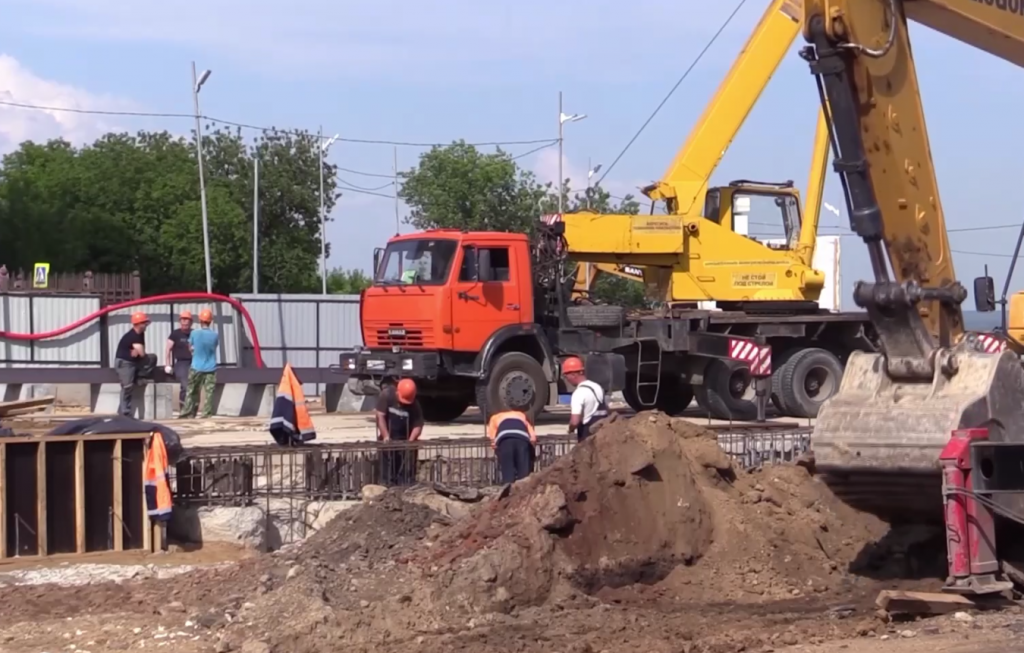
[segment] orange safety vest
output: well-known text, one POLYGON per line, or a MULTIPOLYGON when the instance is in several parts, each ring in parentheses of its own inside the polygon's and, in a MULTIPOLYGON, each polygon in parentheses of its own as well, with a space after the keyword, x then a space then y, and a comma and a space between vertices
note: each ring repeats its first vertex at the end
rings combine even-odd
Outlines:
POLYGON ((269 431, 277 443, 282 446, 291 446, 300 445, 315 439, 317 435, 306 404, 301 383, 295 374, 290 364, 285 365, 273 407, 272 418, 270 422, 269 431))
POLYGON ((496 448, 499 441, 506 437, 518 436, 529 440, 532 444, 536 444, 536 435, 532 426, 525 413, 518 411, 511 410, 495 414, 489 419, 487 427, 487 436, 491 441, 492 448, 496 448))
POLYGON ((162 434, 158 431, 153 431, 145 462, 144 479, 146 501, 148 514, 151 520, 158 521, 166 521, 170 519, 172 510, 172 498, 168 479, 169 469, 169 463, 167 451, 162 434))

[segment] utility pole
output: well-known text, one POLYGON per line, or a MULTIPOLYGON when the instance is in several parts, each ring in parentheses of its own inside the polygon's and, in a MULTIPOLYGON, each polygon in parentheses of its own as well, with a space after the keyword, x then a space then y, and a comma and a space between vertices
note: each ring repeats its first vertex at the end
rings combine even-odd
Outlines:
POLYGON ((321 249, 321 264, 322 294, 327 295, 326 253, 325 212, 324 183, 324 158, 325 150, 323 136, 323 130, 321 125, 318 132, 319 173, 320 225, 321 249))
POLYGON ((559 93, 559 120, 558 143, 558 182, 557 186, 558 194, 558 212, 560 219, 564 209, 563 193, 564 189, 563 158, 564 132, 564 124, 567 122, 577 122, 586 118, 586 114, 565 114, 563 111, 563 96, 561 90, 559 93))
POLYGON ((211 70, 205 70, 202 75, 197 77, 196 64, 192 61, 192 90, 196 130, 196 138, 197 156, 201 201, 202 224, 204 247, 204 256, 207 293, 212 293, 212 278, 207 201, 203 167, 201 119, 199 101, 199 93, 202 86, 207 80, 211 74, 211 70))
POLYGON ((258 266, 259 252, 258 218, 259 214, 259 169, 258 148, 254 154, 253 162, 254 182, 253 213, 253 293, 258 295, 259 289, 259 270, 258 266))
POLYGON ((399 235, 400 227, 399 185, 398 168, 397 146, 394 147, 393 169, 394 181, 394 206, 396 226, 396 235, 399 235))

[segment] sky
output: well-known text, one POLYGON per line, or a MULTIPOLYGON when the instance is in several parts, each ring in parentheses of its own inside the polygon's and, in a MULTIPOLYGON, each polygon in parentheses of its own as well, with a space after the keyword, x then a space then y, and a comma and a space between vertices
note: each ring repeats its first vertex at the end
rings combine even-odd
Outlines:
MULTIPOLYGON (((170 4, 121 0, 0 0, 0 101, 89 110, 191 113, 191 61, 213 73, 201 92, 202 114, 249 124, 315 130, 346 139, 421 143, 526 141, 557 138, 559 91, 567 113, 586 113, 587 119, 565 126, 563 167, 577 188, 585 185, 588 166, 601 163, 606 169, 736 8, 736 2, 571 0, 546 1, 390 0, 290 0, 178 0, 170 4)), ((1024 214, 1018 195, 1024 124, 1018 117, 1024 94, 1021 70, 924 28, 914 28, 912 35, 935 164, 958 276, 967 288, 987 265, 1001 291, 1017 234, 1016 228, 964 231, 958 229, 1020 224, 1024 214)), ((818 104, 814 80, 797 54, 799 38, 712 177, 712 185, 741 178, 806 183, 818 104)), ((603 186, 619 197, 661 177, 764 10, 764 1, 747 0, 658 114, 605 178, 603 186)), ((373 249, 396 232, 395 205, 390 184, 395 146, 341 141, 329 151, 344 193, 326 230, 332 247, 329 267, 369 268, 373 249)), ((186 135, 192 124, 186 119, 134 118, 0 107, 0 152, 10 151, 23 141, 62 137, 81 144, 111 130, 166 129, 186 135)), ((863 244, 853 236, 842 238, 843 306, 852 309, 851 284, 870 275, 863 244)), ((557 179, 558 151, 524 144, 504 146, 544 182, 557 179)), ((821 214, 822 233, 847 233, 845 218, 826 210, 821 214)), ((410 169, 425 148, 405 145, 397 147, 398 169, 410 169)), ((844 200, 836 175, 830 172, 824 201, 843 210, 844 200)))

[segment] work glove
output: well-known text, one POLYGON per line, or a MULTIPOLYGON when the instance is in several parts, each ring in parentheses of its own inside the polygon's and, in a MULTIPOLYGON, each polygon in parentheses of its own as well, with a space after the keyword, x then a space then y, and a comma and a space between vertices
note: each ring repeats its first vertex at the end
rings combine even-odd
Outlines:
POLYGON ((165 365, 164 368, 165 373, 169 375, 173 373, 173 367, 169 365, 165 365))

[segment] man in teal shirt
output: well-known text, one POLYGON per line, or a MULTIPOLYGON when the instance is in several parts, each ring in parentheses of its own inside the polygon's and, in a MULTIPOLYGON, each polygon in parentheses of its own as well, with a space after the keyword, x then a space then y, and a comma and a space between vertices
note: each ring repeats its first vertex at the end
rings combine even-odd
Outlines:
POLYGON ((211 329, 213 316, 211 309, 202 309, 199 314, 200 329, 192 329, 189 338, 189 345, 192 352, 192 358, 185 401, 179 417, 186 419, 195 417, 199 406, 199 396, 201 390, 204 397, 203 419, 213 417, 213 396, 215 388, 216 354, 219 342, 219 335, 211 329))

